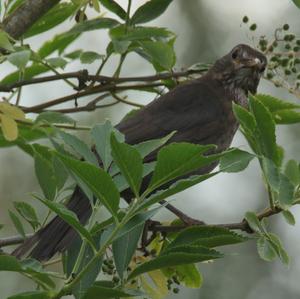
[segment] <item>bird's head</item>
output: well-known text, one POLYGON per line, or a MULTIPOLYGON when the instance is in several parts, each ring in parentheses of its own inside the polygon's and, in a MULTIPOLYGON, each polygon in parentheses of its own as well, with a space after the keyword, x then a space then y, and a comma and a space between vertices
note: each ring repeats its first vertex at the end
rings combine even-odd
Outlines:
POLYGON ((212 72, 219 75, 217 77, 224 81, 226 84, 230 84, 234 88, 240 88, 246 92, 256 93, 257 88, 260 79, 265 70, 267 64, 267 60, 265 56, 260 52, 254 49, 249 46, 244 44, 241 44, 234 47, 228 54, 216 61, 216 62, 212 68, 212 72))

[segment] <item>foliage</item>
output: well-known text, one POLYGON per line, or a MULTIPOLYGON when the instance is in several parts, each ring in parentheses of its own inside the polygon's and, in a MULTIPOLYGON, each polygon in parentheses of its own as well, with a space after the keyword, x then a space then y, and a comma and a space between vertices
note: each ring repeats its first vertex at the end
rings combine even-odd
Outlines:
MULTIPOLYGON (((170 89, 176 83, 172 70, 176 61, 174 46, 176 35, 168 29, 144 25, 163 14, 173 0, 150 0, 131 13, 131 0, 126 10, 113 0, 74 0, 57 4, 28 29, 22 38, 22 42, 14 41, 1 29, 0 33, 1 63, 8 63, 18 69, 1 79, 0 91, 11 93, 6 101, 0 102, 0 147, 17 146, 33 158, 35 172, 43 194, 33 194, 33 198, 41 203, 75 229, 79 237, 72 247, 65 252, 62 257, 63 273, 50 272, 45 269, 47 265, 31 259, 20 261, 9 255, 0 254, 0 270, 17 272, 33 280, 38 286, 37 290, 20 293, 8 298, 42 298, 57 299, 71 293, 76 298, 115 298, 147 296, 154 298, 164 298, 174 283, 192 287, 201 287, 203 278, 195 264, 225 257, 216 247, 246 242, 248 238, 227 228, 207 225, 188 227, 172 223, 167 227, 175 230, 169 233, 157 229, 146 242, 142 236, 146 224, 161 208, 158 203, 192 186, 219 174, 243 171, 254 158, 258 161, 268 195, 269 210, 261 213, 246 212, 245 221, 237 226, 228 227, 255 233, 258 253, 263 260, 270 261, 278 258, 285 264, 289 264, 289 258, 278 236, 267 229, 267 217, 280 212, 289 224, 294 225, 296 220, 289 208, 298 203, 300 180, 299 162, 292 160, 283 163, 284 149, 276 143, 276 125, 300 123, 300 105, 262 94, 249 95, 249 110, 233 103, 233 111, 240 124, 240 128, 251 148, 251 152, 233 148, 217 154, 213 153, 214 145, 203 146, 185 143, 168 143, 173 133, 162 138, 133 145, 126 144, 123 135, 108 122, 96 124, 91 128, 78 126, 75 120, 65 114, 70 112, 91 111, 103 107, 97 103, 108 95, 117 100, 110 105, 122 102, 135 106, 141 106, 117 95, 118 90, 136 89, 159 94, 159 85, 170 89), (74 95, 27 107, 21 105, 21 90, 24 85, 47 82, 53 79, 62 80, 77 91, 74 95), (151 64, 158 75, 149 83, 124 87, 120 73, 124 60, 129 53, 135 53, 151 64), (85 192, 92 206, 92 215, 87 225, 83 225, 75 215, 62 204, 70 187, 70 182, 75 183, 85 192), (105 54, 82 49, 68 52, 69 45, 84 34, 96 30, 107 30, 110 40, 105 54), (69 29, 44 42, 37 51, 31 48, 29 37, 41 35, 64 22, 68 25, 69 29), (60 71, 77 59, 82 63, 99 66, 95 76, 90 76, 85 70, 72 75, 60 71), (70 102, 88 94, 92 95, 102 93, 86 105, 68 109, 51 109, 58 104, 70 102), (101 77, 103 68, 113 54, 121 58, 113 77, 101 77), (65 130, 86 130, 95 145, 91 148, 75 135, 65 130), (195 170, 220 161, 219 169, 209 174, 188 176, 195 170), (136 199, 124 206, 120 199, 120 192, 130 188, 136 199), (144 158, 153 151, 157 151, 157 160, 152 163, 145 163, 144 158), (39 82, 37 76, 51 71, 56 75, 39 82), (103 17, 102 8, 112 12, 113 18, 103 17), (107 210, 108 218, 99 218, 99 210, 107 210), (150 183, 145 187, 142 183, 145 176, 151 176, 150 183), (53 146, 45 146, 41 139, 48 139, 53 146), (35 121, 29 118, 30 111, 37 114, 35 121), (64 278, 63 283, 57 283, 53 278, 64 278), (90 11, 99 16, 88 18, 90 11)), ((35 232, 43 226, 33 206, 27 202, 14 202, 15 211, 9 211, 9 215, 18 233, 25 239, 27 229, 22 224, 27 223, 35 232)), ((1 3, 1 15, 4 20, 25 1, 7 0, 1 3)), ((271 54, 276 65, 270 65, 266 77, 272 79, 269 72, 279 69, 283 59, 271 54)), ((207 71, 207 65, 201 64, 198 68, 193 67, 180 77, 207 71)), ((297 65, 296 57, 290 57, 287 63, 292 72, 297 65)), ((293 38, 295 45, 299 45, 299 40, 293 38)), ((268 44, 262 44, 272 53, 268 44)), ((298 87, 296 82, 293 91, 298 87)))

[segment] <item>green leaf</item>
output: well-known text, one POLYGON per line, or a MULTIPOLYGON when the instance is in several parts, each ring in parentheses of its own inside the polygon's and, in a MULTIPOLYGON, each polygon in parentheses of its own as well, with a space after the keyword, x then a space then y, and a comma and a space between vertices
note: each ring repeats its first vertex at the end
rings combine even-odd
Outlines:
POLYGON ((99 0, 100 3, 106 8, 120 17, 121 19, 126 20, 126 12, 118 3, 113 0, 99 0))
POLYGON ((140 185, 141 187, 143 169, 142 158, 137 150, 133 147, 125 143, 118 142, 114 134, 111 134, 111 143, 112 155, 115 162, 121 171, 122 174, 125 178, 136 197, 140 196, 139 195, 140 185))
POLYGON ((90 162, 90 163, 95 165, 98 166, 98 162, 96 156, 95 156, 87 145, 77 137, 74 135, 67 133, 63 131, 60 131, 59 134, 67 145, 68 145, 76 151, 79 155, 83 157, 85 161, 90 162))
POLYGON ((128 221, 120 230, 114 240, 116 240, 132 232, 139 227, 143 226, 147 220, 153 217, 162 207, 163 206, 159 206, 159 207, 153 209, 145 212, 145 211, 142 212, 137 214, 128 221))
POLYGON ((23 51, 14 52, 7 56, 7 60, 12 64, 18 68, 20 69, 24 69, 28 62, 31 54, 29 50, 21 50, 23 51))
POLYGON ((43 152, 38 152, 38 148, 35 148, 34 161, 35 172, 40 186, 42 190, 44 195, 47 199, 52 200, 55 198, 57 190, 57 182, 55 176, 55 175, 51 162, 44 157, 43 152))
POLYGON ((16 229, 20 235, 24 238, 25 238, 25 232, 22 224, 20 220, 17 216, 16 214, 9 210, 9 215, 16 229))
POLYGON ((128 289, 113 288, 112 284, 107 286, 106 285, 99 281, 100 282, 95 282, 92 287, 88 289, 86 293, 82 299, 96 299, 117 298, 130 297, 141 296, 144 294, 139 291, 128 289))
POLYGON ((167 251, 171 248, 184 245, 194 245, 206 247, 212 248, 210 247, 222 246, 231 244, 235 244, 243 242, 248 239, 243 236, 235 233, 227 229, 218 227, 206 227, 196 226, 187 228, 180 232, 172 242, 167 246, 166 251, 167 251))
POLYGON ((92 248, 95 248, 94 240, 90 234, 87 230, 79 221, 76 214, 64 206, 63 204, 55 202, 50 201, 46 199, 43 199, 37 196, 33 196, 47 206, 48 208, 54 212, 67 223, 80 234, 81 237, 86 240, 90 244, 92 248))
POLYGON ((142 264, 133 270, 129 275, 128 280, 130 280, 139 275, 147 272, 168 267, 187 264, 191 263, 195 263, 214 259, 221 258, 223 255, 218 252, 214 250, 199 246, 186 246, 184 247, 177 247, 175 252, 168 252, 167 254, 158 256, 157 258, 153 259, 142 264))
POLYGON ((0 255, 0 271, 6 271, 21 272, 22 268, 18 260, 14 256, 6 255, 0 255))
POLYGON ((175 53, 173 47, 166 43, 159 41, 139 41, 139 45, 140 45, 144 52, 149 58, 152 62, 153 64, 157 64, 166 70, 170 70, 174 65, 176 61, 176 58, 175 53))
POLYGON ((195 264, 187 264, 185 265, 175 266, 176 273, 179 279, 182 284, 189 288, 199 288, 202 286, 203 280, 201 273, 200 273, 195 264))
MULTIPOLYGON (((49 68, 43 65, 37 64, 31 64, 33 65, 24 69, 24 74, 23 76, 24 80, 27 80, 32 78, 38 75, 49 71, 49 68)), ((8 75, 1 80, 1 84, 8 84, 16 82, 19 80, 19 70, 8 75)))
POLYGON ((20 293, 9 297, 6 299, 49 299, 51 298, 53 294, 49 291, 27 291, 29 292, 20 293))
POLYGON ((262 167, 266 180, 268 184, 271 188, 272 190, 277 192, 279 191, 280 179, 280 175, 279 170, 272 160, 271 160, 267 158, 263 157, 262 162, 262 167))
POLYGON ((60 57, 55 57, 51 58, 47 58, 46 61, 51 67, 56 68, 60 68, 64 69, 68 62, 68 61, 60 57))
POLYGON ((124 25, 121 25, 110 29, 109 34, 112 40, 125 41, 135 41, 148 40, 151 38, 158 40, 166 38, 172 37, 174 34, 165 28, 159 27, 136 27, 128 28, 124 25))
POLYGON ((72 118, 64 114, 58 112, 50 111, 45 111, 47 112, 43 112, 38 115, 34 123, 36 124, 40 122, 52 123, 57 124, 75 124, 75 120, 72 118))
POLYGON ((261 94, 254 95, 258 100, 262 102, 264 106, 268 108, 269 111, 273 113, 277 111, 283 110, 290 109, 300 108, 300 105, 282 100, 269 95, 261 94))
POLYGON ((117 217, 117 213, 119 206, 119 202, 120 198, 119 193, 111 177, 104 171, 100 168, 86 162, 79 161, 60 154, 57 154, 62 161, 68 169, 80 179, 93 193, 101 202, 108 210, 114 217, 117 217))
POLYGON ((161 190, 156 192, 152 195, 144 202, 140 205, 138 210, 140 211, 162 200, 180 192, 210 178, 211 177, 219 173, 220 172, 215 172, 213 173, 196 176, 192 176, 187 179, 179 180, 173 184, 167 189, 165 190, 161 190))
POLYGON ((294 197, 294 186, 290 181, 284 174, 280 174, 280 178, 279 191, 278 198, 280 205, 283 209, 286 209, 293 205, 294 197))
POLYGON ((258 253, 261 258, 266 261, 271 261, 275 259, 277 255, 275 250, 270 242, 266 237, 262 236, 257 240, 257 247, 258 253))
POLYGON ((114 39, 112 40, 113 48, 113 52, 115 52, 119 54, 124 54, 128 49, 131 43, 130 41, 120 41, 116 39, 114 39))
MULTIPOLYGON (((83 245, 82 240, 77 239, 65 255, 64 258, 65 273, 66 273, 68 278, 71 275, 75 264, 82 246, 84 246, 83 252, 82 256, 83 256, 80 266, 78 268, 78 272, 80 272, 90 260, 94 257, 94 253, 91 247, 87 244, 83 245)), ((96 260, 94 264, 89 271, 85 273, 78 283, 72 288, 72 292, 76 299, 82 298, 89 287, 93 284, 97 277, 100 271, 102 265, 103 255, 96 260)), ((99 249, 100 240, 101 238, 101 233, 95 236, 94 240, 96 244, 97 249, 99 249)))
POLYGON ((282 262, 283 264, 288 265, 290 260, 288 255, 284 248, 283 247, 281 242, 277 235, 273 234, 274 233, 269 233, 268 236, 268 238, 274 249, 275 249, 278 256, 282 262))
POLYGON ((257 126, 256 125, 258 137, 257 138, 262 154, 273 161, 277 166, 279 161, 279 160, 276 142, 275 129, 275 123, 269 110, 258 100, 257 100, 255 96, 250 96, 249 99, 250 108, 255 118, 257 126))
POLYGON ((0 255, 0 271, 7 271, 18 272, 22 274, 25 274, 44 288, 49 289, 55 288, 55 285, 53 281, 49 276, 53 274, 52 272, 46 272, 38 261, 31 259, 24 260, 21 262, 17 260, 14 256, 4 255, 0 255))
POLYGON ((66 54, 64 54, 64 57, 74 60, 77 59, 79 59, 81 55, 83 52, 83 50, 79 49, 66 54))
POLYGON ((300 184, 300 175, 298 162, 297 162, 294 160, 290 160, 286 163, 284 173, 291 182, 296 186, 300 184))
POLYGON ((149 1, 148 1, 137 9, 131 19, 131 24, 134 24, 145 23, 157 18, 158 17, 164 13, 164 12, 172 1, 173 0, 151 0, 149 1))
POLYGON ((1 133, 1 130, 0 133, 0 147, 7 147, 15 145, 25 144, 24 141, 28 142, 33 141, 39 139, 46 138, 47 136, 46 131, 50 136, 53 131, 52 128, 47 128, 45 131, 45 128, 41 129, 37 128, 33 128, 29 126, 19 124, 18 126, 18 130, 19 134, 18 135, 18 139, 12 142, 8 142, 1 133))
POLYGON ((53 167, 53 169, 55 176, 57 187, 58 190, 61 190, 64 186, 68 178, 69 174, 64 165, 58 158, 54 156, 52 161, 53 167))
POLYGON ((81 63, 86 64, 90 64, 94 62, 95 60, 102 59, 103 57, 103 55, 101 55, 95 52, 91 51, 85 51, 87 52, 82 52, 80 56, 80 59, 81 63))
POLYGON ((96 125, 92 128, 91 133, 94 143, 95 141, 96 150, 100 157, 103 164, 104 170, 107 170, 110 165, 111 165, 112 161, 111 151, 110 136, 113 131, 116 135, 118 141, 123 142, 124 140, 124 136, 120 133, 113 127, 109 121, 105 121, 105 123, 96 125))
POLYGON ((296 124, 300 122, 300 113, 296 111, 292 110, 280 110, 273 113, 273 117, 276 123, 279 124, 296 124))
POLYGON ((145 141, 135 145, 133 145, 138 151, 142 157, 143 158, 147 156, 149 154, 166 144, 172 137, 176 132, 175 130, 174 132, 173 132, 162 138, 145 141))
POLYGON ((13 52, 14 50, 14 49, 9 39, 8 35, 5 31, 1 30, 0 31, 0 48, 2 48, 8 51, 13 52))
POLYGON ((203 156, 204 153, 216 147, 213 145, 208 145, 204 146, 186 143, 175 143, 168 145, 164 147, 158 152, 157 163, 148 189, 153 190, 162 185, 178 177, 189 173, 202 167, 207 165, 216 160, 216 156, 203 156))
POLYGON ((292 0, 297 7, 300 8, 300 0, 292 0))
POLYGON ((24 37, 26 38, 45 32, 63 22, 73 14, 77 10, 79 6, 73 3, 60 3, 56 5, 40 18, 25 32, 24 37))
POLYGON ((237 120, 238 120, 242 127, 244 129, 253 134, 254 134, 256 125, 255 120, 252 114, 250 114, 248 110, 247 110, 241 106, 233 102, 233 111, 237 120))
POLYGON ((113 255, 117 272, 118 272, 120 278, 123 279, 123 274, 124 272, 127 268, 133 256, 137 249, 138 242, 142 233, 144 227, 143 223, 142 225, 136 227, 128 233, 119 238, 113 242, 112 247, 113 255))
POLYGON ((65 49, 68 46, 80 36, 80 34, 67 35, 66 33, 55 35, 53 39, 49 40, 43 44, 37 53, 41 58, 45 58, 56 51, 58 51, 58 54, 61 54, 65 49))
POLYGON ((76 34, 79 34, 83 32, 91 31, 101 29, 108 29, 113 27, 119 24, 118 21, 114 20, 115 19, 100 17, 102 18, 97 18, 81 22, 77 24, 69 31, 65 33, 65 36, 76 34))
POLYGON ((282 210, 282 215, 283 215, 287 223, 294 226, 296 223, 296 221, 294 215, 288 210, 284 210, 283 212, 282 210))
POLYGON ((252 230, 258 233, 263 233, 264 231, 264 229, 262 225, 254 212, 246 212, 245 217, 246 220, 248 224, 252 230))
POLYGON ((235 149, 229 151, 222 156, 220 162, 220 170, 223 172, 238 172, 243 170, 248 166, 250 162, 255 156, 256 155, 251 154, 248 152, 240 150, 237 148, 233 148, 235 149))
POLYGON ((29 204, 25 202, 13 202, 15 208, 22 217, 31 224, 31 226, 35 229, 39 226, 39 222, 35 211, 33 207, 29 204))

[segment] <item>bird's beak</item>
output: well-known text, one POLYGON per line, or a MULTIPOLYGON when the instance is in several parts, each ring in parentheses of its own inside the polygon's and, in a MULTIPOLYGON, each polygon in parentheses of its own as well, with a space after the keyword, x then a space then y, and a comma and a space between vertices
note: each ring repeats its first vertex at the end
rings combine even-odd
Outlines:
POLYGON ((244 66, 251 68, 252 68, 261 72, 263 72, 266 66, 265 63, 258 58, 256 57, 257 58, 249 59, 248 60, 244 62, 244 66))

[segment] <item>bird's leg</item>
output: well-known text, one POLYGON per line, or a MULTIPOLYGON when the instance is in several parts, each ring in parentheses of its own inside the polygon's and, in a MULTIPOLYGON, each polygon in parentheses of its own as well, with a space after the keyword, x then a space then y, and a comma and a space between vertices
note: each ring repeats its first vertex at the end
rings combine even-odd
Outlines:
POLYGON ((187 215, 180 210, 175 207, 172 205, 163 200, 159 202, 161 203, 160 204, 164 205, 167 209, 177 216, 179 219, 183 221, 183 223, 187 225, 187 226, 198 225, 204 225, 205 223, 205 222, 192 218, 187 215))

